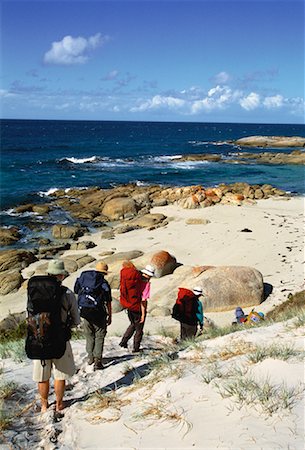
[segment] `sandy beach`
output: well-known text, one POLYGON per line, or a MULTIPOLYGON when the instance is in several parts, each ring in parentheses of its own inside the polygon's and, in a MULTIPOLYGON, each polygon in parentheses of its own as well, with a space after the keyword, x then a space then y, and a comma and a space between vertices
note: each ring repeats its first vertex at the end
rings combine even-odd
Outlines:
MULTIPOLYGON (((175 256, 178 262, 186 266, 250 266, 261 272, 264 282, 272 286, 272 293, 260 308, 264 312, 285 299, 288 294, 302 289, 304 285, 304 239, 303 232, 304 210, 304 197, 294 197, 290 198, 272 198, 258 201, 253 205, 232 206, 228 205, 216 205, 212 207, 190 210, 171 205, 153 208, 150 213, 162 213, 168 217, 168 225, 153 230, 141 229, 115 235, 115 239, 101 239, 102 232, 91 233, 90 238, 97 246, 85 252, 97 260, 102 259, 101 253, 111 251, 115 253, 139 250, 148 255, 164 250, 175 256), (202 224, 187 224, 194 219, 202 224)), ((0 297, 0 319, 6 317, 9 312, 13 313, 25 311, 26 293, 25 289, 20 289, 19 292, 0 297)), ((216 313, 212 312, 208 315, 220 325, 232 323, 232 312, 216 313)), ((164 288, 168 281, 168 276, 152 280, 152 293, 151 304, 154 304, 154 291, 164 288)), ((65 284, 72 290, 76 279, 82 271, 96 264, 92 263, 73 273, 65 280, 65 284)), ((39 261, 24 269, 22 273, 26 280, 43 261, 39 261)), ((121 324, 123 313, 115 314, 113 324, 109 332, 115 331, 121 324)), ((152 321, 148 315, 146 330, 155 329, 156 317, 152 321)), ((68 250, 62 256, 63 258, 76 253, 83 254, 84 251, 68 250)), ((173 321, 169 318, 163 318, 171 325, 173 321)), ((118 293, 114 289, 113 296, 118 299, 118 293)), ((83 236, 79 240, 88 240, 88 236, 83 236)))
MULTIPOLYGON (((200 341, 186 348, 173 351, 173 340, 165 335, 179 336, 179 324, 170 317, 158 317, 148 314, 143 342, 144 353, 138 358, 117 345, 127 323, 126 313, 122 311, 113 315, 113 323, 108 329, 105 348, 105 370, 96 373, 85 362, 85 341, 72 341, 78 371, 71 381, 66 393, 67 407, 63 418, 54 421, 52 408, 42 416, 37 412, 30 421, 28 409, 22 416, 19 429, 5 432, 2 449, 9 449, 8 439, 24 448, 31 444, 32 448, 60 449, 164 449, 193 448, 200 449, 287 448, 300 450, 304 443, 303 413, 304 373, 304 327, 296 327, 292 320, 262 328, 250 329, 206 341, 200 341), (292 350, 292 356, 286 360, 271 354, 258 362, 249 361, 249 355, 272 345, 292 350), (233 384, 241 386, 247 379, 255 392, 248 396, 240 393, 229 394, 233 384), (262 386, 272 392, 268 401, 259 400, 262 386), (291 406, 287 406, 282 398, 291 397, 291 406), (30 430, 30 437, 25 433, 28 426, 30 430), (228 387, 225 382, 234 383, 228 387)), ((256 309, 265 313, 287 299, 287 295, 304 289, 304 239, 302 231, 304 216, 304 197, 260 199, 255 205, 243 206, 218 205, 208 208, 186 210, 173 205, 155 208, 150 213, 163 213, 169 218, 168 225, 150 231, 141 229, 118 235, 113 239, 101 239, 101 232, 91 234, 89 238, 98 245, 86 252, 97 259, 101 259, 100 254, 107 251, 122 252, 140 249, 145 255, 164 250, 175 256, 183 266, 249 266, 261 271, 265 283, 272 285, 272 293, 256 309)), ((35 406, 37 401, 36 387, 31 378, 31 362, 27 360, 20 363, 5 357, 2 362, 4 379, 16 382, 19 390, 27 392, 27 405, 35 406)), ((25 309, 26 291, 22 289, 17 293, 1 297, 1 319, 11 312, 20 312, 25 309)), ((221 312, 210 312, 205 315, 218 326, 230 325, 234 317, 234 309, 221 312)), ((154 301, 154 293, 166 288, 170 275, 152 281, 151 305, 154 301)), ((72 288, 80 270, 71 274, 64 282, 68 287, 72 288)), ((22 270, 25 278, 39 265, 40 261, 22 270)), ((113 290, 113 297, 118 299, 118 291, 113 290)), ((62 257, 76 252, 69 250, 62 257)), ((94 262, 84 268, 94 267, 94 262)), ((243 309, 249 313, 251 307, 243 309)), ((79 239, 86 240, 88 235, 79 239)))

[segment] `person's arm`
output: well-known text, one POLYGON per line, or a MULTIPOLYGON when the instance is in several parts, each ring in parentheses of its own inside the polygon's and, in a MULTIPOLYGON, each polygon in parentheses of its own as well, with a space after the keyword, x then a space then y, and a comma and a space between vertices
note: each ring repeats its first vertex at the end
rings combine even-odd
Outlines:
POLYGON ((108 317, 107 320, 107 325, 110 325, 112 321, 112 304, 111 302, 107 302, 106 305, 108 317))
POLYGON ((69 308, 69 314, 71 319, 71 323, 70 325, 71 327, 75 327, 79 325, 80 323, 80 317, 78 308, 78 304, 75 296, 71 290, 70 292, 69 288, 66 292, 67 300, 68 298, 69 308))
POLYGON ((147 301, 149 300, 150 296, 150 282, 147 282, 144 288, 142 293, 141 306, 141 316, 140 323, 143 323, 145 320, 146 315, 147 311, 147 301))
POLYGON ((196 315, 201 331, 203 328, 204 318, 203 313, 203 309, 202 304, 200 300, 198 300, 198 307, 196 315))

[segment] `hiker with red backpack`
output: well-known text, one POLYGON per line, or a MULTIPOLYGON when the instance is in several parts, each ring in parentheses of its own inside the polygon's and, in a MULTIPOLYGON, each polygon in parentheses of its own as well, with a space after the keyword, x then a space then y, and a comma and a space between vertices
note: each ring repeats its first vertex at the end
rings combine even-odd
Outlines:
POLYGON ((59 413, 64 407, 63 399, 65 388, 65 381, 75 374, 75 365, 71 346, 69 341, 71 337, 71 328, 79 325, 80 319, 76 299, 72 291, 62 285, 62 281, 68 274, 64 267, 64 262, 60 260, 51 260, 48 265, 47 275, 34 276, 29 279, 27 290, 28 297, 27 302, 27 333, 25 345, 25 350, 28 357, 34 360, 33 369, 33 380, 38 383, 38 390, 41 401, 41 412, 46 412, 49 406, 48 401, 51 373, 53 369, 54 381, 54 387, 56 399, 55 411, 59 413))
POLYGON ((140 351, 140 344, 143 336, 143 332, 147 309, 147 302, 150 297, 150 280, 154 275, 154 266, 148 265, 139 272, 132 263, 129 262, 122 267, 120 275, 120 303, 127 311, 130 323, 123 336, 119 345, 124 348, 128 348, 128 341, 134 334, 133 349, 133 353, 136 353, 140 351))
POLYGON ((75 282, 74 291, 78 296, 78 304, 80 312, 80 316, 83 318, 83 322, 86 341, 86 349, 88 356, 88 365, 94 364, 94 370, 100 370, 104 368, 102 359, 104 342, 107 331, 107 326, 111 324, 112 318, 112 303, 111 289, 109 283, 105 280, 104 276, 108 274, 108 265, 103 262, 98 262, 96 266, 95 270, 91 270, 83 271, 80 276, 75 282))
POLYGON ((184 288, 178 288, 178 294, 177 299, 172 311, 172 317, 180 322, 180 339, 182 340, 195 337, 197 333, 199 324, 201 332, 203 329, 203 309, 201 301, 200 302, 199 297, 203 295, 203 291, 200 286, 196 286, 192 290, 184 288))

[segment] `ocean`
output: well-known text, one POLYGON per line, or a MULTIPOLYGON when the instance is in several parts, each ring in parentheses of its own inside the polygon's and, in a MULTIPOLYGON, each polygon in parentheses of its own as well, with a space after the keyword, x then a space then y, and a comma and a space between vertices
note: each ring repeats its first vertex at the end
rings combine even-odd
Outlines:
MULTIPOLYGON (((200 184, 207 187, 216 185, 220 183, 247 182, 251 184, 269 184, 294 193, 305 194, 303 166, 243 164, 224 164, 217 162, 180 162, 172 158, 176 156, 193 153, 218 153, 229 159, 236 151, 261 151, 261 149, 243 149, 228 143, 228 141, 251 135, 305 136, 305 125, 206 123, 130 122, 108 121, 1 120, 1 218, 4 225, 17 225, 24 222, 24 216, 16 216, 12 210, 14 206, 26 203, 43 203, 50 193, 59 188, 98 186, 106 188, 132 182, 139 185, 156 184, 171 186, 200 184)), ((292 149, 268 149, 268 151, 288 152, 292 149)))

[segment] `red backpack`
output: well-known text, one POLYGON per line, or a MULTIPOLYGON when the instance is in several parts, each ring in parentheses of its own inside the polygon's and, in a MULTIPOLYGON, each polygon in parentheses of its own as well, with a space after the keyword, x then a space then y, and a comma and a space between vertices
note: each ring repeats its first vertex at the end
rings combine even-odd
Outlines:
POLYGON ((180 322, 185 323, 191 325, 196 325, 198 320, 196 314, 198 305, 197 304, 197 298, 191 290, 184 288, 178 288, 178 294, 175 305, 174 305, 172 313, 172 317, 180 322))
POLYGON ((120 302, 124 309, 128 309, 135 312, 139 312, 141 309, 141 286, 142 276, 140 272, 133 266, 129 267, 122 267, 120 274, 120 302))

